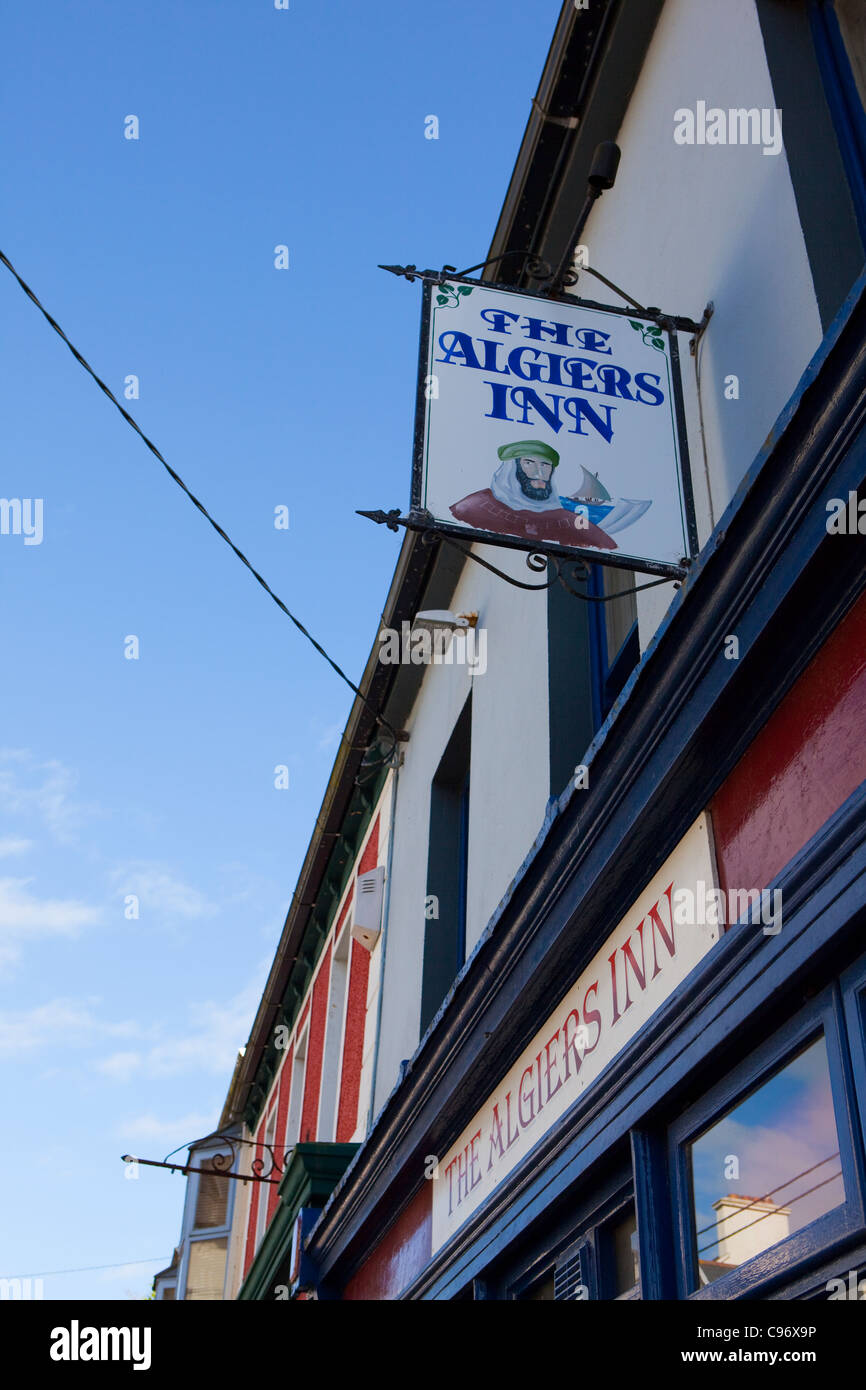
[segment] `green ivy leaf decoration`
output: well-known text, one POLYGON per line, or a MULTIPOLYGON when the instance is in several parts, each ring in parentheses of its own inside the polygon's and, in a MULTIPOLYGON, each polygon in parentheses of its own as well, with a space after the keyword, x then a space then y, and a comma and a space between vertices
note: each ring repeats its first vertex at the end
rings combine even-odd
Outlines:
POLYGON ((470 286, 454 286, 445 284, 440 286, 437 295, 437 304, 449 307, 455 307, 459 305, 460 301, 460 296, 470 294, 472 291, 470 286))
POLYGON ((665 351, 665 347, 662 334, 662 330, 660 326, 656 324, 646 325, 634 320, 628 320, 631 326, 641 334, 643 342, 663 352, 665 351))

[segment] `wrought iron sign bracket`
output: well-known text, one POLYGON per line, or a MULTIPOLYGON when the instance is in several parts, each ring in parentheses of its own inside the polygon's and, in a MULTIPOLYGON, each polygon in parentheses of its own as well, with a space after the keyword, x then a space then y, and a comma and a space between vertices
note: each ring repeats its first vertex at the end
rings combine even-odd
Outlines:
POLYGON ((172 1172, 178 1171, 185 1176, 190 1173, 202 1173, 209 1176, 216 1176, 243 1182, 261 1182, 277 1185, 281 1182, 294 1149, 290 1148, 278 1154, 272 1145, 260 1141, 246 1140, 237 1136, 215 1133, 181 1148, 198 1147, 201 1143, 213 1141, 231 1152, 218 1152, 210 1157, 210 1167, 199 1167, 189 1163, 170 1162, 179 1149, 174 1150, 161 1161, 144 1159, 128 1154, 121 1155, 123 1163, 167 1168, 172 1172), (252 1159, 249 1173, 232 1172, 238 1155, 235 1146, 246 1146, 266 1151, 268 1158, 258 1157, 252 1159))
MULTIPOLYGON (((482 269, 515 255, 523 256, 529 275, 543 286, 554 281, 556 275, 547 262, 529 250, 507 252, 461 271, 446 263, 439 271, 431 269, 418 270, 414 264, 405 266, 380 264, 378 267, 412 283, 417 279, 443 285, 452 280, 489 289, 499 289, 519 292, 517 286, 500 284, 470 278, 473 271, 482 269)), ((691 332, 698 337, 703 333, 713 312, 712 302, 706 306, 700 322, 688 316, 667 314, 656 306, 645 307, 613 282, 589 265, 581 265, 580 270, 593 276, 622 298, 631 307, 631 311, 658 324, 667 331, 691 332)), ((584 306, 627 315, 629 310, 582 299, 584 306)), ((579 270, 567 271, 562 278, 562 285, 572 287, 579 280, 579 270)), ((567 294, 553 294, 548 297, 574 306, 575 296, 567 294)))
MULTIPOLYGON (((604 557, 606 566, 633 570, 639 565, 640 571, 660 576, 651 583, 610 596, 595 596, 583 593, 573 587, 574 582, 588 582, 589 567, 596 558, 585 551, 579 551, 543 541, 536 541, 526 555, 526 566, 537 574, 551 561, 555 571, 553 578, 538 584, 527 583, 515 579, 477 555, 465 544, 466 530, 459 526, 452 527, 434 520, 429 513, 413 509, 407 517, 402 515, 399 508, 388 510, 358 510, 357 514, 363 516, 396 532, 400 527, 420 533, 423 543, 428 544, 443 540, 517 588, 532 590, 547 590, 558 580, 569 593, 590 602, 608 602, 613 598, 672 581, 678 586, 686 576, 691 560, 685 556, 678 564, 659 561, 637 560, 628 556, 604 557)), ((472 543, 490 543, 527 552, 527 543, 517 536, 513 538, 472 530, 472 543)))

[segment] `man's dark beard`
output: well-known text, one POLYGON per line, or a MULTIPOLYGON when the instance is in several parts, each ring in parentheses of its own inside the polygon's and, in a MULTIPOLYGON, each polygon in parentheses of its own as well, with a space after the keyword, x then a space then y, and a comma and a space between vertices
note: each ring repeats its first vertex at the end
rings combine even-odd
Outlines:
POLYGON ((528 497, 535 500, 547 500, 552 494, 552 478, 540 486, 534 486, 517 459, 516 464, 516 475, 523 493, 528 497))

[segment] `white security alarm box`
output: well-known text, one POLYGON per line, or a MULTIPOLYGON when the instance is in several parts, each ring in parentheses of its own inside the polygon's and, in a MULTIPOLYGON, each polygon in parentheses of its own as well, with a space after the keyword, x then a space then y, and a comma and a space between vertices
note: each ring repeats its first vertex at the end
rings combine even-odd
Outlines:
POLYGON ((373 951, 381 932, 381 926, 385 869, 383 865, 357 875, 350 935, 369 951, 373 951))

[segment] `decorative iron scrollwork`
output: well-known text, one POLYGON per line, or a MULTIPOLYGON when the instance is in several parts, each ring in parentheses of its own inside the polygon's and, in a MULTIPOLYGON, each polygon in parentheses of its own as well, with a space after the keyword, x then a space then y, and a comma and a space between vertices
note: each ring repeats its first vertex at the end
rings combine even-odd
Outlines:
POLYGON ((178 1171, 185 1175, 193 1172, 222 1177, 243 1182, 261 1182, 277 1185, 281 1182, 295 1146, 282 1150, 276 1150, 274 1146, 263 1141, 247 1140, 235 1135, 217 1132, 180 1146, 171 1152, 161 1161, 144 1159, 128 1154, 122 1155, 122 1161, 147 1166, 165 1167, 173 1172, 178 1171), (219 1144, 220 1150, 206 1160, 208 1166, 198 1166, 170 1161, 175 1153, 211 1142, 219 1144), (233 1171, 238 1160, 241 1147, 248 1147, 266 1151, 265 1155, 254 1157, 250 1163, 250 1172, 246 1173, 233 1171))

